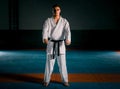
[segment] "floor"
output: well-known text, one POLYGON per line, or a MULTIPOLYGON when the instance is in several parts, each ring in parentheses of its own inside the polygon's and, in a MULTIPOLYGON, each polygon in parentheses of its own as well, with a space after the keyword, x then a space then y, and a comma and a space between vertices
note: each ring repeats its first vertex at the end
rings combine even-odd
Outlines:
POLYGON ((58 69, 57 62, 55 64, 53 73, 51 77, 51 82, 49 86, 47 87, 43 87, 42 84, 44 74, 45 60, 45 54, 46 56, 45 50, 1 50, 0 53, 0 89, 120 89, 120 52, 118 51, 97 51, 91 50, 87 51, 79 50, 67 50, 66 56, 68 73, 69 73, 69 78, 70 86, 68 87, 63 86, 61 80, 58 69))

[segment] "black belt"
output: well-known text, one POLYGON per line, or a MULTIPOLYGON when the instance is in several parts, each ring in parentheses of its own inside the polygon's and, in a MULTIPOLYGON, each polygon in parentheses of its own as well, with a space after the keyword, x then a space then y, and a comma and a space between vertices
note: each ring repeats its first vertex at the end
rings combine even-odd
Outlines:
POLYGON ((60 42, 65 41, 63 40, 51 40, 49 41, 54 42, 53 47, 53 55, 52 53, 53 57, 54 60, 55 55, 55 49, 56 45, 58 45, 57 50, 58 55, 57 53, 58 57, 60 54, 60 42))

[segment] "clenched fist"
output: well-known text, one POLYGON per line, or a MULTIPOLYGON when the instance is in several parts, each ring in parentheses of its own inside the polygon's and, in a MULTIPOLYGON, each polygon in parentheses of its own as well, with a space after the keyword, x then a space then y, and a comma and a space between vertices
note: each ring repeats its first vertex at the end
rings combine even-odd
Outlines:
POLYGON ((71 41, 67 40, 65 40, 66 45, 70 45, 71 43, 71 41))
POLYGON ((48 44, 48 39, 44 39, 43 42, 43 43, 48 44))

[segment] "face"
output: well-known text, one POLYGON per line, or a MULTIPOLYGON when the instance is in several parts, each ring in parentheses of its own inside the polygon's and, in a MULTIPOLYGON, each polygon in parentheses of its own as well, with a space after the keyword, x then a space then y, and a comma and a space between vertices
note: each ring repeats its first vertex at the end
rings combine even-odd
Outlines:
POLYGON ((53 10, 53 15, 60 15, 61 10, 60 7, 55 7, 53 10))

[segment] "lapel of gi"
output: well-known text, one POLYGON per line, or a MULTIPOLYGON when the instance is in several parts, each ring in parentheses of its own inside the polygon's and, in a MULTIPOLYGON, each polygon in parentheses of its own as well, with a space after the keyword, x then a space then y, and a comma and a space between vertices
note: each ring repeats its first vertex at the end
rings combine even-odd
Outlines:
POLYGON ((52 23, 54 27, 51 33, 51 35, 56 34, 58 29, 60 25, 60 23, 62 18, 60 16, 60 18, 57 24, 55 23, 53 17, 52 19, 52 23))

